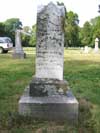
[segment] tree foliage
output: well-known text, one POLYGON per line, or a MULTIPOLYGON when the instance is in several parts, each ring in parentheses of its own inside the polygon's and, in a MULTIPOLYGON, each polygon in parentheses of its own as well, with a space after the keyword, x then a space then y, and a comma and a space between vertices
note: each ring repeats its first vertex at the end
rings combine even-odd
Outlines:
POLYGON ((30 46, 36 46, 36 25, 34 25, 33 24, 31 33, 32 35, 29 42, 30 46))
POLYGON ((1 38, 3 35, 4 37, 6 33, 5 30, 5 24, 1 22, 0 23, 0 34, 1 38))
POLYGON ((82 46, 84 46, 89 45, 87 46, 91 45, 92 39, 92 26, 91 25, 88 21, 84 23, 83 28, 81 28, 80 33, 80 37, 82 46))
POLYGON ((91 20, 91 22, 93 29, 93 34, 94 32, 93 38, 97 38, 96 37, 100 38, 100 16, 97 17, 91 20))
POLYGON ((85 45, 94 47, 95 38, 99 38, 100 40, 100 16, 96 17, 90 20, 90 22, 87 21, 87 23, 86 21, 80 31, 80 38, 82 46, 86 46, 85 45))
POLYGON ((20 18, 10 18, 12 19, 8 19, 5 21, 6 31, 10 31, 11 32, 16 30, 17 29, 21 29, 22 27, 22 22, 18 19, 20 18))
POLYGON ((73 47, 78 46, 79 46, 79 29, 78 22, 79 24, 78 15, 77 14, 71 11, 66 13, 65 26, 65 46, 71 46, 69 47, 75 46, 73 47))
MULTIPOLYGON (((30 44, 29 45, 30 39, 31 37, 25 34, 21 34, 22 41, 22 45, 25 46, 29 46, 30 44)), ((31 32, 31 28, 28 26, 24 26, 23 29, 24 32, 32 34, 29 32, 31 32)))
POLYGON ((15 30, 17 29, 21 29, 22 27, 22 22, 17 18, 10 18, 12 19, 8 19, 4 22, 5 26, 5 29, 4 29, 6 33, 5 36, 7 36, 11 38, 14 44, 15 42, 15 30))

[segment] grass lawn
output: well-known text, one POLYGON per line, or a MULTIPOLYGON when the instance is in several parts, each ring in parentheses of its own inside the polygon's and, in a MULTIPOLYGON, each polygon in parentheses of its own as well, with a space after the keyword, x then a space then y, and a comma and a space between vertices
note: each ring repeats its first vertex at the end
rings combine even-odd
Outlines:
POLYGON ((14 59, 12 59, 12 53, 10 52, 7 54, 1 54, 0 57, 0 133, 100 133, 100 54, 95 54, 91 52, 91 53, 87 54, 81 53, 81 50, 77 49, 65 49, 64 60, 64 77, 69 83, 71 89, 79 101, 80 104, 79 109, 79 124, 75 126, 70 125, 65 122, 53 122, 34 120, 31 118, 23 117, 18 114, 18 103, 19 99, 23 92, 25 88, 29 83, 32 78, 32 74, 33 76, 35 72, 35 49, 33 48, 27 48, 23 49, 25 50, 27 54, 27 58, 22 60, 14 59))

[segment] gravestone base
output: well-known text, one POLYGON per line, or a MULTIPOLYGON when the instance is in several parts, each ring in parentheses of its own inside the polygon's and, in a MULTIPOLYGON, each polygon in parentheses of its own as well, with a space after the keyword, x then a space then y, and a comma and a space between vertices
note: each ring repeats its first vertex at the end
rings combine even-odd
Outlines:
POLYGON ((22 59, 26 58, 26 53, 22 53, 24 52, 20 53, 13 53, 12 55, 14 59, 22 59))
POLYGON ((78 102, 69 89, 66 94, 67 95, 55 95, 39 97, 33 97, 29 95, 29 88, 28 86, 25 90, 25 91, 22 97, 20 98, 19 103, 19 114, 25 116, 30 116, 34 118, 32 119, 38 119, 47 120, 58 121, 62 120, 63 121, 68 121, 69 123, 76 124, 78 121, 78 102))
POLYGON ((94 53, 98 54, 99 53, 99 49, 96 49, 95 47, 94 52, 94 53))
POLYGON ((37 78, 34 76, 30 84, 29 85, 29 95, 35 97, 49 96, 54 95, 58 95, 62 94, 60 95, 67 93, 65 92, 69 89, 68 82, 65 80, 52 79, 46 78, 37 78))

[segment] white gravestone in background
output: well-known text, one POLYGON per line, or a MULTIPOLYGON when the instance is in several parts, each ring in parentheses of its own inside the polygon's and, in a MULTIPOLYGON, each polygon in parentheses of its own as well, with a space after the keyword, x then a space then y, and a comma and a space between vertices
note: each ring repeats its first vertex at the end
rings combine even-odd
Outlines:
POLYGON ((17 58, 22 59, 26 57, 26 55, 23 50, 21 42, 21 30, 19 29, 18 28, 15 32, 15 48, 13 54, 13 58, 17 58))
POLYGON ((16 30, 15 33, 15 49, 16 53, 23 53, 23 50, 21 42, 21 34, 20 30, 16 30))
POLYGON ((99 49, 99 45, 98 47, 99 43, 99 39, 97 37, 95 40, 95 45, 94 52, 97 53, 98 53, 99 49))
POLYGON ((89 53, 89 48, 90 47, 86 46, 84 48, 84 53, 87 54, 89 53))

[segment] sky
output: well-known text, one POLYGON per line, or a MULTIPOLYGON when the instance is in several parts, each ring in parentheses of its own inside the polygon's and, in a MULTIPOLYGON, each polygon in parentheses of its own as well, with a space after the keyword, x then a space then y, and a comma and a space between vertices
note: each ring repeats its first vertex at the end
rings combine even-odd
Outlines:
POLYGON ((37 7, 41 5, 45 5, 49 3, 50 1, 54 1, 52 2, 56 3, 56 1, 63 2, 65 4, 67 11, 72 11, 78 14, 80 22, 79 23, 80 26, 83 26, 84 22, 88 21, 93 18, 95 18, 95 17, 100 15, 98 12, 98 4, 100 4, 100 0, 0 0, 0 22, 4 22, 6 20, 10 18, 19 18, 23 24, 23 26, 31 26, 35 24, 36 22, 37 7))

